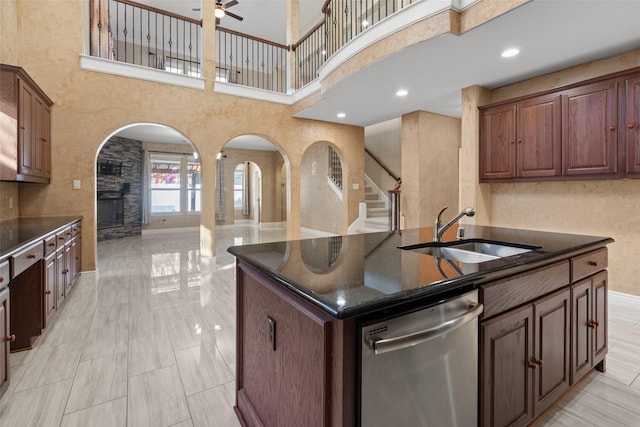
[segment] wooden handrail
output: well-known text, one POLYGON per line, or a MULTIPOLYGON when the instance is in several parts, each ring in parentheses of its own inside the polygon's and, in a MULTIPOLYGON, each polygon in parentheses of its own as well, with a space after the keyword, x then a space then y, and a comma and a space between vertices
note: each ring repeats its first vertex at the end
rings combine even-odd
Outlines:
POLYGON ((122 3, 143 9, 153 12, 171 17, 189 22, 198 25, 202 26, 202 20, 198 20, 181 15, 157 8, 129 0, 113 0, 117 2, 122 3))
POLYGON ((317 30, 325 24, 325 20, 324 19, 317 24, 303 36, 301 37, 299 41, 292 45, 292 50, 294 51, 308 38, 317 30))
POLYGON ((253 36, 233 30, 220 26, 216 26, 216 29, 225 32, 253 40, 270 45, 287 50, 289 50, 290 46, 279 44, 281 43, 273 42, 268 40, 253 36))
POLYGON ((400 182, 401 178, 396 175, 387 167, 373 154, 365 147, 365 152, 389 174, 396 182, 400 182))
POLYGON ((333 0, 325 0, 321 9, 322 13, 326 14, 330 9, 329 8, 332 1, 333 0))

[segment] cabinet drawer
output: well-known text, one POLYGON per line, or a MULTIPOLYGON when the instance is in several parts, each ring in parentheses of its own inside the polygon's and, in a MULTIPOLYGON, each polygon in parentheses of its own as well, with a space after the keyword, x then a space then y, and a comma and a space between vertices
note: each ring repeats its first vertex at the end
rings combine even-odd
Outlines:
POLYGON ((44 241, 44 255, 45 257, 56 250, 56 238, 55 234, 45 238, 44 241))
POLYGON ((0 264, 0 289, 4 288, 5 287, 9 284, 10 278, 10 269, 9 262, 8 260, 1 263, 0 264))
POLYGON ((71 237, 72 233, 71 231, 71 227, 67 227, 62 231, 56 234, 57 246, 58 247, 65 244, 71 237))
POLYGON ((37 262, 42 259, 44 247, 44 243, 42 241, 38 243, 30 246, 11 257, 12 269, 12 274, 11 278, 14 278, 24 271, 37 262))
POLYGON ((607 268, 608 264, 608 255, 607 248, 602 248, 571 259, 572 278, 572 282, 574 282, 607 268))
POLYGON ((533 300, 569 284, 570 280, 570 270, 569 261, 563 261, 550 266, 546 266, 498 281, 481 286, 479 293, 480 300, 484 305, 484 311, 482 318, 490 317, 533 300))
POLYGON ((75 236, 81 233, 81 222, 75 222, 71 227, 72 236, 75 236))

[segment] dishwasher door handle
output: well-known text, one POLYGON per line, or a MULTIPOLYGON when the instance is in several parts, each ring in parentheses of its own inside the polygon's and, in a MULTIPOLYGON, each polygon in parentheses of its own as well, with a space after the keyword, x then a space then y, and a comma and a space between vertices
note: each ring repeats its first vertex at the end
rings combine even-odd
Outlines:
POLYGON ((379 338, 368 339, 368 345, 375 354, 379 354, 402 349, 416 345, 433 339, 450 332, 464 325, 480 315, 483 310, 483 305, 478 302, 473 302, 465 313, 455 318, 451 319, 436 326, 428 329, 397 337, 383 339, 379 338))

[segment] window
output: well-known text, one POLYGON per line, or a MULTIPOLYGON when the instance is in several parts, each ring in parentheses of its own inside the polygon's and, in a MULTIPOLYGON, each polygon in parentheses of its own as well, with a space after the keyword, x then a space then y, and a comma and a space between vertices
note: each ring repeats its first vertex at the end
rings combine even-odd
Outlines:
POLYGON ((151 163, 150 171, 151 213, 158 213, 200 212, 201 207, 200 190, 200 165, 193 155, 184 154, 152 153, 150 157, 151 163))
POLYGON ((244 182, 245 168, 244 164, 239 164, 236 168, 234 172, 234 209, 243 209, 244 187, 244 182))

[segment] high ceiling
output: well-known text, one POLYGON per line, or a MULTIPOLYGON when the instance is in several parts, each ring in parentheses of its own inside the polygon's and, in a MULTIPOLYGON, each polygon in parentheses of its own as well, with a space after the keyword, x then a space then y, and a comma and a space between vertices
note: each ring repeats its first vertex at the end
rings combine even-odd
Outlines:
MULTIPOLYGON (((429 111, 455 117, 461 114, 461 88, 476 85, 493 88, 640 47, 640 0, 533 0, 528 3, 460 36, 448 34, 420 43, 368 66, 322 93, 322 101, 298 113, 296 117, 366 126, 418 110, 429 111), (519 47, 521 54, 504 60, 500 55, 503 49, 514 46, 519 47), (399 98, 394 95, 401 88, 409 91, 407 97, 399 98), (341 120, 335 116, 339 111, 347 114, 341 120)), ((223 26, 263 38, 282 42, 285 15, 284 0, 238 0, 239 4, 233 7, 232 12, 245 17, 244 21, 239 22, 228 17, 223 18, 223 26)), ((200 7, 200 0, 144 0, 149 4, 188 15, 188 9, 200 7)), ((303 10, 317 11, 322 3, 317 0, 302 0, 303 10)))

